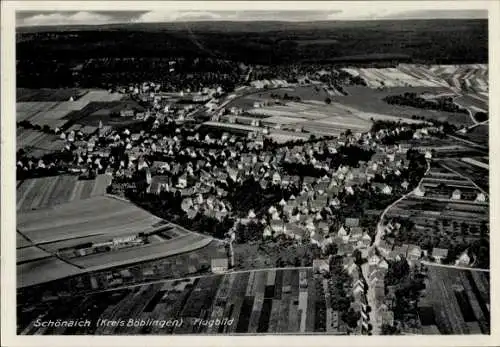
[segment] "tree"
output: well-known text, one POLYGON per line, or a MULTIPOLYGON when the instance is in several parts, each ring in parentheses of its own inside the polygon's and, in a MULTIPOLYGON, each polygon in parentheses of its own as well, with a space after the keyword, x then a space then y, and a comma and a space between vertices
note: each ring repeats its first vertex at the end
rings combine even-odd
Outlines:
POLYGON ((342 315, 342 319, 349 327, 353 329, 357 327, 358 325, 359 320, 361 317, 361 313, 353 310, 351 307, 348 311, 343 313, 342 315))
POLYGON ((331 98, 327 97, 325 100, 326 105, 327 104, 331 104, 332 101, 331 98))

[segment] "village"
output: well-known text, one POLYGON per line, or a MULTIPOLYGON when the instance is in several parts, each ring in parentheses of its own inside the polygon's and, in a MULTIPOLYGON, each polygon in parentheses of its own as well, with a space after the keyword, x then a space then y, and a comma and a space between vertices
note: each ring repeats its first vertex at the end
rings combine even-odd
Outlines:
MULTIPOLYGON (((326 332, 377 334, 395 327, 394 308, 394 293, 386 292, 385 276, 389 269, 389 262, 408 261, 413 271, 421 271, 421 261, 439 261, 447 256, 447 250, 435 247, 428 253, 417 245, 407 244, 395 247, 383 240, 374 245, 378 234, 378 212, 400 197, 413 192, 415 196, 422 196, 424 188, 419 185, 428 161, 433 157, 429 146, 414 150, 407 140, 417 141, 442 134, 443 129, 431 123, 408 124, 386 122, 379 130, 353 133, 348 129, 338 136, 316 137, 312 135, 282 143, 274 142, 267 126, 256 118, 250 125, 261 130, 244 133, 204 125, 203 120, 227 112, 218 97, 224 92, 218 88, 196 93, 160 93, 152 82, 120 91, 151 105, 143 113, 128 108, 120 110, 118 117, 138 121, 117 129, 99 121, 98 126, 89 130, 70 128, 53 130, 65 144, 65 157, 49 162, 18 161, 18 169, 26 174, 55 168, 79 175, 85 180, 104 175, 109 177, 108 193, 128 198, 144 207, 154 205, 154 195, 160 201, 168 201, 164 217, 189 228, 196 219, 205 218, 198 231, 222 239, 229 245, 226 258, 213 258, 211 268, 214 273, 225 273, 237 267, 234 254, 242 243, 270 242, 305 245, 317 250, 311 264, 316 275, 324 277, 321 284, 326 292, 326 332), (350 303, 338 305, 338 297, 347 295, 352 298, 350 303), (336 278, 346 273, 349 279, 339 287, 336 278)), ((117 241, 92 245, 90 252, 110 252, 114 247, 137 247, 144 243, 138 235, 131 235, 119 246, 117 241)), ((402 226, 396 222, 386 224, 384 231, 389 232, 402 226)), ((84 250, 78 250, 78 257, 85 256, 84 250)), ((151 208, 154 213, 165 204, 151 208)), ((233 106, 228 114, 238 114, 233 106)), ((65 251, 73 257, 74 249, 65 251)), ((455 190, 451 199, 456 199, 458 194, 455 190)), ((457 261, 465 261, 465 253, 457 261)), ((234 124, 228 117, 225 121, 234 124)))

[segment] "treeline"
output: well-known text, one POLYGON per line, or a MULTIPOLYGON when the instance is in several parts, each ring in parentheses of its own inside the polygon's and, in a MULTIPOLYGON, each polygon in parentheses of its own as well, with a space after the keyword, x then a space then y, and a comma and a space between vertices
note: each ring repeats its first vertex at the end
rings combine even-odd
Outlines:
POLYGON ((454 103, 453 98, 449 97, 442 97, 431 100, 426 99, 419 96, 415 93, 406 92, 406 93, 399 95, 394 95, 388 96, 383 99, 386 103, 393 105, 409 106, 422 109, 427 109, 440 111, 454 113, 468 113, 467 110, 460 107, 454 103))
MULTIPOLYGON (((433 20, 429 21, 401 21, 395 26, 393 21, 386 21, 350 23, 304 23, 298 26, 289 26, 275 30, 269 29, 274 25, 259 27, 259 23, 233 23, 237 30, 210 29, 212 22, 193 30, 197 24, 183 23, 166 30, 160 30, 156 24, 145 29, 124 25, 118 30, 104 27, 100 30, 74 30, 54 33, 57 29, 44 32, 19 34, 16 46, 17 72, 17 87, 66 86, 100 86, 103 82, 116 83, 128 79, 150 79, 167 73, 167 66, 152 64, 160 57, 182 57, 188 60, 212 58, 219 61, 221 70, 243 63, 249 65, 263 65, 292 64, 297 62, 327 64, 366 64, 371 65, 375 62, 383 64, 405 61, 432 64, 486 63, 488 59, 487 20, 433 20), (133 62, 117 61, 124 58, 143 58, 144 64, 133 62), (100 59, 105 59, 107 64, 99 66, 100 59)), ((217 71, 205 69, 192 72, 206 73, 217 71)), ((223 71, 220 76, 231 74, 223 71)))

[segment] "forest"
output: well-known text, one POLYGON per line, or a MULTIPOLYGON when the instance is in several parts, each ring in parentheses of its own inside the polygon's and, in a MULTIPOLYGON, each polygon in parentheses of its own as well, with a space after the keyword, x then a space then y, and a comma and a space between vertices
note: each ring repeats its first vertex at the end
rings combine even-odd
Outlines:
POLYGON ((263 65, 312 63, 341 65, 394 64, 398 62, 407 62, 432 64, 488 63, 488 20, 410 20, 404 21, 341 22, 324 22, 292 23, 266 22, 234 23, 230 22, 139 24, 102 26, 43 28, 22 28, 18 30, 16 49, 18 87, 32 87, 51 86, 56 81, 62 86, 101 86, 106 83, 122 83, 127 78, 141 79, 145 80, 170 74, 170 61, 178 62, 172 79, 191 78, 190 84, 196 85, 201 78, 212 82, 217 77, 205 75, 216 72, 226 84, 236 83, 243 65, 263 65))

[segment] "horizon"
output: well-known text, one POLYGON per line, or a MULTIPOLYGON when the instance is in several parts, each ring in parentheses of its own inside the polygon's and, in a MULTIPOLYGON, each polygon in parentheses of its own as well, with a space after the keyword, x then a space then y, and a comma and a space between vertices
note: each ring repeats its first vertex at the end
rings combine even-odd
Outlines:
POLYGON ((488 13, 487 9, 456 9, 452 10, 434 9, 425 9, 400 11, 394 8, 390 9, 384 8, 375 12, 365 8, 362 12, 342 9, 322 11, 310 10, 304 11, 292 10, 286 11, 266 10, 234 11, 205 11, 201 10, 191 11, 57 11, 16 11, 16 28, 83 26, 125 25, 142 24, 153 24, 199 22, 240 22, 244 23, 253 22, 287 22, 291 23, 312 22, 376 21, 395 20, 403 21, 407 20, 458 19, 488 19, 488 13))

